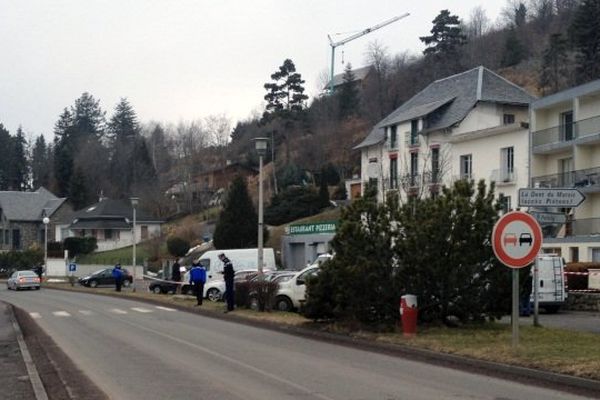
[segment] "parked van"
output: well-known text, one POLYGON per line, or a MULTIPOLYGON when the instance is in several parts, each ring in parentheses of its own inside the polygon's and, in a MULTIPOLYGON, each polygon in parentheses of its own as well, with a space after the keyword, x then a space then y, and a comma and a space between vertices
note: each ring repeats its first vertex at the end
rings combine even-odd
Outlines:
MULTIPOLYGON (((560 256, 553 254, 540 254, 536 259, 538 270, 538 280, 539 278, 538 295, 539 307, 544 309, 547 313, 556 313, 559 309, 566 301, 568 295, 567 290, 567 284, 564 273, 564 261, 560 256)), ((534 296, 534 287, 535 283, 532 283, 532 288, 531 301, 533 306, 534 296)))
MULTIPOLYGON (((219 254, 224 253, 228 259, 232 262, 234 270, 257 270, 258 250, 256 247, 251 249, 239 249, 217 250, 211 250, 204 253, 196 260, 206 269, 207 275, 207 283, 216 280, 222 280, 223 263, 218 257, 219 254)), ((263 270, 276 270, 274 249, 270 248, 263 248, 263 270)), ((182 289, 183 293, 190 291, 188 285, 184 285, 182 289)), ((184 282, 189 282, 189 271, 185 273, 184 282)))

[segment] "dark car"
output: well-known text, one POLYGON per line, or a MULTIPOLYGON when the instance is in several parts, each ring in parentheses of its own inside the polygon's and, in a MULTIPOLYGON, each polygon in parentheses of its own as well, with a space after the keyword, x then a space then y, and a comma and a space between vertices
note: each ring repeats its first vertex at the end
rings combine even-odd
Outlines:
MULTIPOLYGON (((100 286, 115 286, 115 280, 112 274, 112 268, 105 268, 97 271, 87 276, 80 278, 78 281, 81 285, 94 288, 100 286)), ((128 287, 132 284, 133 280, 132 276, 126 269, 122 269, 123 277, 123 287, 128 287)))
POLYGON ((533 238, 532 240, 532 235, 529 233, 521 233, 519 239, 519 246, 521 246, 525 243, 526 243, 530 246, 532 246, 533 238))
POLYGON ((177 288, 179 285, 163 281, 151 281, 153 282, 149 284, 149 291, 150 291, 156 294, 175 293, 176 293, 177 288))

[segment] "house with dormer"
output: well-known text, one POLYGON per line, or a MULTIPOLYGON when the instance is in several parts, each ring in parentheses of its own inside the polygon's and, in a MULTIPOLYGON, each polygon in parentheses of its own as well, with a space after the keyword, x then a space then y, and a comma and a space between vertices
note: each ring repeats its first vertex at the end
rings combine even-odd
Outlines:
POLYGON ((485 67, 481 66, 464 72, 435 81, 379 122, 368 135, 355 149, 361 150, 361 170, 362 192, 368 183, 377 188, 378 198, 381 202, 390 194, 396 194, 401 197, 437 195, 442 185, 448 186, 459 179, 487 180, 496 182, 496 193, 503 202, 506 209, 516 208, 518 188, 528 187, 528 106, 535 99, 528 92, 485 67))

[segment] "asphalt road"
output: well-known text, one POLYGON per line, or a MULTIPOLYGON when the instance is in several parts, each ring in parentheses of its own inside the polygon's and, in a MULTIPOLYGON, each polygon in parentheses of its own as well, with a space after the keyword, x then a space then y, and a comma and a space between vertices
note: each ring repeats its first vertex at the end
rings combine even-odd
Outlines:
POLYGON ((50 290, 15 292, 0 289, 0 298, 27 311, 88 376, 113 399, 211 399, 226 400, 233 399, 255 400, 275 399, 367 400, 418 399, 555 400, 582 399, 574 395, 413 361, 307 339, 128 300, 70 292, 50 290))
MULTIPOLYGON (((539 323, 543 326, 554 328, 558 328, 577 331, 595 333, 600 334, 600 313, 596 312, 575 311, 562 310, 555 314, 545 314, 544 312, 540 312, 539 317, 539 323)), ((533 315, 528 317, 520 317, 519 320, 521 325, 533 325, 533 315)), ((501 319, 501 322, 510 323, 510 316, 506 316, 501 319)))

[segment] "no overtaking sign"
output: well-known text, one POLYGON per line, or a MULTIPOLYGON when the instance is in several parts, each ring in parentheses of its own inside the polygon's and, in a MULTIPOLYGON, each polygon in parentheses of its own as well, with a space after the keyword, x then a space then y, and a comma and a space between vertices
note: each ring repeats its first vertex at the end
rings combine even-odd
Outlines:
POLYGON ((494 227, 492 235, 492 243, 493 249, 499 261, 511 268, 522 268, 532 263, 539 252, 542 244, 542 232, 539 224, 533 216, 523 212, 515 211, 506 214, 500 218, 494 227))

